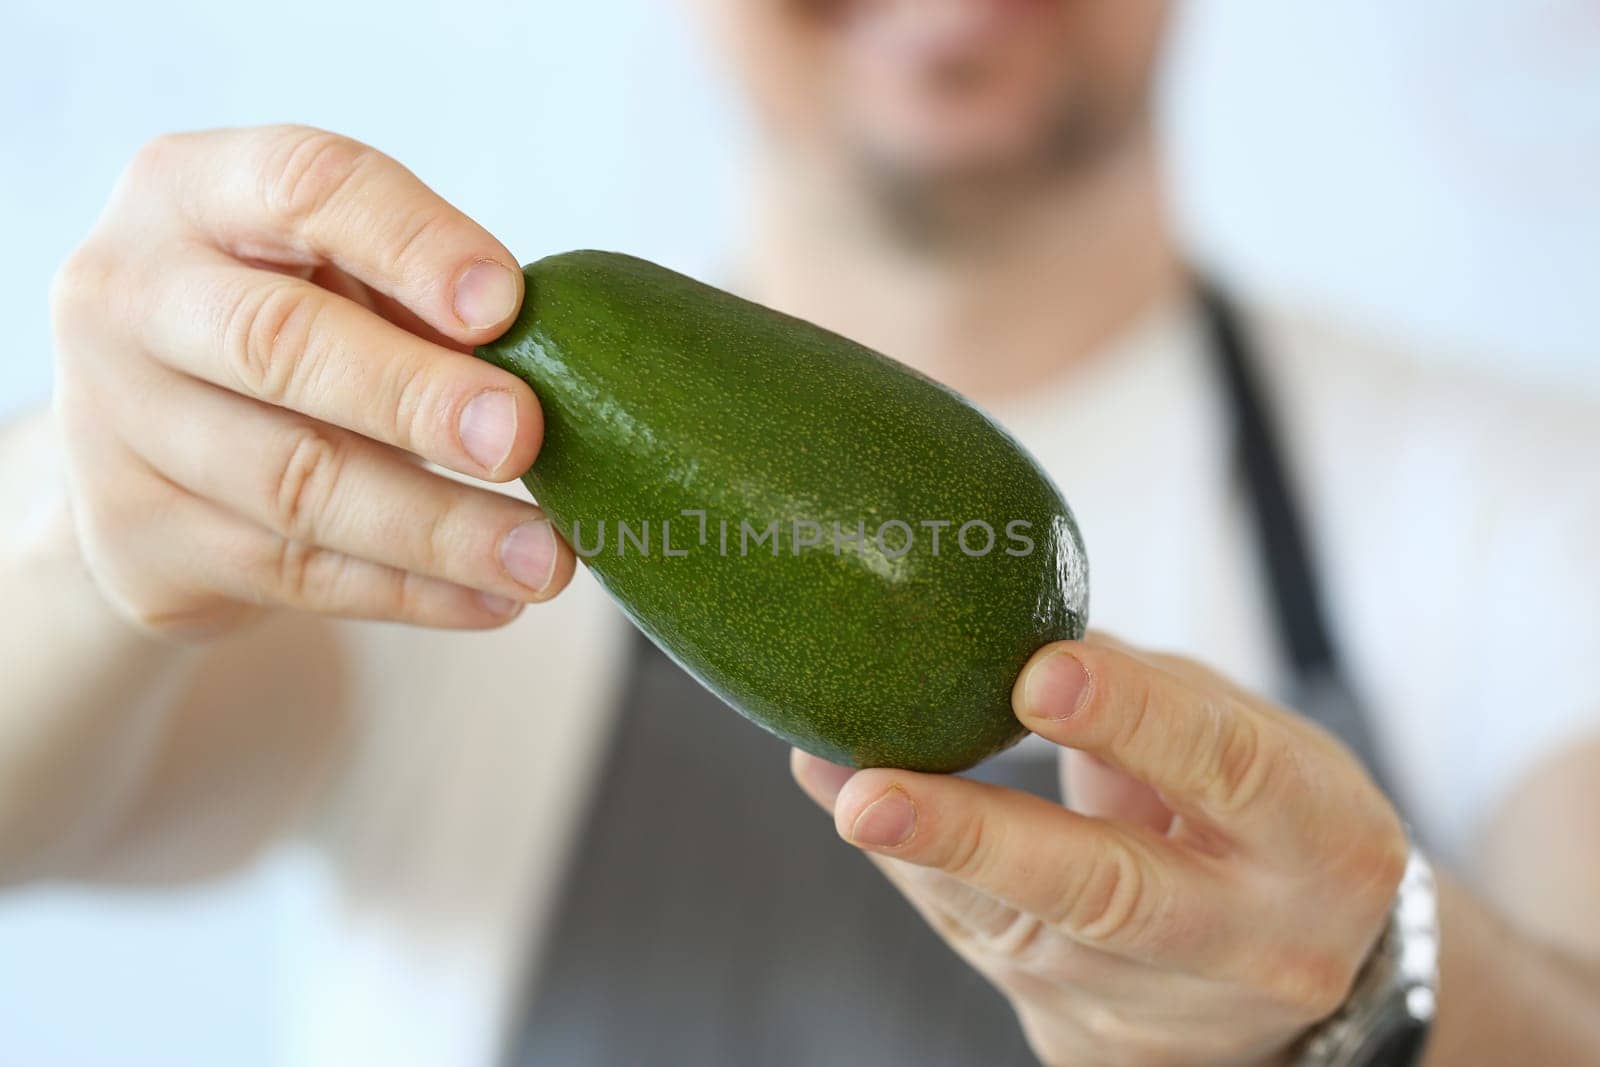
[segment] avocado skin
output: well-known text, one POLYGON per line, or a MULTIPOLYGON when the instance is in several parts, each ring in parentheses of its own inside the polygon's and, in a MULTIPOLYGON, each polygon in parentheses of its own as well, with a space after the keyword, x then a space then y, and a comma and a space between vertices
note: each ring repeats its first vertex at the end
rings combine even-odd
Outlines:
MULTIPOLYGON (((1009 708, 1014 680, 1031 653, 1050 641, 1081 638, 1086 624, 1089 574, 1081 538, 1068 506, 1032 457, 982 412, 942 385, 845 338, 632 256, 575 250, 524 267, 528 295, 512 328, 476 354, 529 382, 542 402, 546 428, 542 451, 523 481, 569 543, 577 531, 591 571, 631 618, 658 646, 738 712, 799 748, 841 765, 945 772, 962 770, 1019 741, 1026 731, 1009 708), (911 525, 917 541, 896 560, 873 542, 878 524, 895 518, 911 525), (988 555, 970 557, 958 548, 957 528, 969 520, 986 520, 997 538, 988 555), (650 553, 617 554, 617 521, 650 525, 650 553), (781 552, 751 542, 743 559, 737 546, 741 520, 758 532, 778 521, 781 552), (1007 523, 1029 521, 1032 553, 1008 556, 1007 523), (818 522, 822 544, 795 554, 792 522, 818 522), (948 520, 935 555, 924 520, 948 520), (672 552, 668 558, 660 545, 661 520, 669 520, 672 552), (719 520, 729 523, 728 554, 720 553, 719 520), (705 544, 698 517, 679 514, 689 508, 707 512, 705 544), (866 526, 861 547, 846 539, 860 522, 866 526), (592 555, 601 521, 607 534, 602 552, 592 555), (833 522, 844 534, 836 553, 833 522)), ((895 527, 884 533, 890 554, 898 550, 904 535, 895 527)), ((974 527, 968 544, 980 549, 983 531, 974 527)))

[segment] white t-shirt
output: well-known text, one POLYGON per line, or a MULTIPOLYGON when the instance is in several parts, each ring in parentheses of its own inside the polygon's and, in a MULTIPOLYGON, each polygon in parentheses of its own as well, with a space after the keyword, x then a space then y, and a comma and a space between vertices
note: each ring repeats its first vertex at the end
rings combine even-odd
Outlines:
MULTIPOLYGON (((1338 639, 1371 712, 1404 808, 1442 860, 1463 863, 1470 840, 1498 798, 1549 750, 1600 728, 1600 409, 1447 373, 1299 319, 1258 315, 1250 321, 1317 553, 1338 639)), ((324 900, 304 928, 289 1024, 294 1063, 493 1063, 524 961, 536 955, 613 716, 626 623, 584 574, 567 594, 494 635, 444 635, 395 627, 342 626, 346 700, 365 711, 349 767, 310 835, 325 871, 324 900)), ((995 413, 1057 478, 1081 523, 1092 567, 1091 623, 1144 646, 1190 654, 1265 693, 1285 682, 1240 485, 1230 458, 1230 426, 1192 308, 1174 305, 1151 315, 1091 363, 995 413)))

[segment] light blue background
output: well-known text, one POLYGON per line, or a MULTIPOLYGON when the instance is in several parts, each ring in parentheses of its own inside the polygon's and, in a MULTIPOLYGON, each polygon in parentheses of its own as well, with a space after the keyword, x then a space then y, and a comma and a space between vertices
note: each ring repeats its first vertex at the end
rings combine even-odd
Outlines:
MULTIPOLYGON (((293 120, 333 127, 386 149, 483 222, 524 259, 577 245, 626 249, 699 274, 714 274, 739 219, 738 171, 748 135, 672 2, 625 0, 572 4, 501 0, 417 4, 280 1, 267 7, 168 0, 142 4, 12 0, 0 25, 0 200, 5 212, 0 308, 9 331, 0 358, 0 417, 46 397, 51 370, 46 295, 52 270, 89 228, 119 170, 142 141, 163 130, 293 120)), ((1190 0, 1166 96, 1182 222, 1198 248, 1260 294, 1321 307, 1450 358, 1486 361, 1516 375, 1600 389, 1600 18, 1590 0, 1348 0, 1336 5, 1257 0, 1190 0)), ((221 885, 165 895, 86 894, 40 888, 0 902, 0 1065, 271 1064, 281 1051, 276 998, 298 927, 297 905, 316 873, 297 857, 280 855, 221 885)))

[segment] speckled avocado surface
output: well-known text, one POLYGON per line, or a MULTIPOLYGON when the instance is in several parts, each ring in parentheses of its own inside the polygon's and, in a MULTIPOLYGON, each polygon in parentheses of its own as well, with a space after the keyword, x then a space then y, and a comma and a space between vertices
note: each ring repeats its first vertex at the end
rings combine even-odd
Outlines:
POLYGON ((581 250, 549 257, 526 267, 527 296, 515 325, 477 355, 526 379, 541 399, 546 422, 543 449, 523 481, 596 576, 641 630, 739 713, 811 753, 842 764, 947 772, 964 769, 1019 740, 1024 731, 1010 710, 1010 690, 1027 657, 1044 643, 1083 635, 1089 581, 1082 542, 1066 502, 1034 460, 990 419, 955 393, 848 339, 633 257, 581 250))

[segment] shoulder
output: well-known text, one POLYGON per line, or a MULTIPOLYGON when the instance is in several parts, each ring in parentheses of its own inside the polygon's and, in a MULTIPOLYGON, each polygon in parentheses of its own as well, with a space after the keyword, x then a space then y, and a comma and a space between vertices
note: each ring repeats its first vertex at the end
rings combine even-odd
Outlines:
POLYGON ((1600 726, 1600 696, 1594 687, 1592 660, 1600 641, 1600 480, 1600 396, 1515 381, 1479 360, 1455 358, 1293 309, 1252 307, 1248 316, 1291 460, 1296 468, 1336 617, 1363 688, 1373 697, 1389 742, 1400 757, 1414 810, 1455 848, 1464 847, 1514 782, 1600 726))
POLYGON ((1290 446, 1334 484, 1356 483, 1370 504, 1394 494, 1437 510, 1455 511, 1473 525, 1563 525, 1587 530, 1594 544, 1600 539, 1600 393, 1522 381, 1471 354, 1442 352, 1304 310, 1270 306, 1251 309, 1250 323, 1262 351, 1263 369, 1278 406, 1290 446))
POLYGON ((1462 636, 1481 641, 1489 617, 1500 634, 1532 638, 1556 624, 1594 631, 1593 606, 1600 584, 1600 395, 1514 380, 1478 359, 1455 359, 1292 310, 1270 309, 1251 313, 1263 370, 1276 402, 1284 440, 1306 488, 1306 504, 1332 555, 1342 555, 1354 578, 1379 572, 1426 591, 1435 605, 1452 604, 1477 621, 1462 636))

